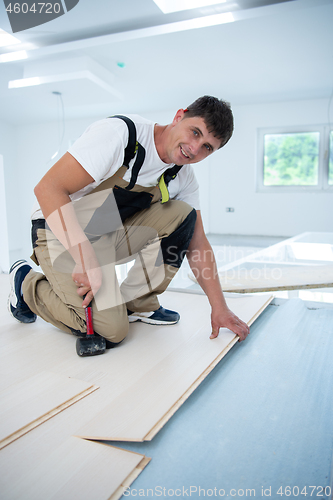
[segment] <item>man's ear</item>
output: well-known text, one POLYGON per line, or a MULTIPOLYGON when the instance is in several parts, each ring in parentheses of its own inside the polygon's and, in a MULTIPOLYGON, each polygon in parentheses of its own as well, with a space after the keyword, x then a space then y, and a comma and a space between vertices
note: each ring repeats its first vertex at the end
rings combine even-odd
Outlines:
POLYGON ((175 124, 182 120, 183 116, 184 118, 185 110, 181 109, 179 109, 175 115, 175 116, 173 120, 173 124, 175 124))

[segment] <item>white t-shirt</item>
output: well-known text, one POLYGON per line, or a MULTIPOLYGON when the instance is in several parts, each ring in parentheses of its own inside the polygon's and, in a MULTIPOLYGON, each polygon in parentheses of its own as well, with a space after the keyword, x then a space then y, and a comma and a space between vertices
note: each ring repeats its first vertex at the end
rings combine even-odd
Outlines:
MULTIPOLYGON (((122 119, 108 118, 96 122, 89 126, 81 136, 75 142, 68 151, 95 180, 69 197, 74 201, 79 199, 90 192, 105 180, 114 175, 123 164, 125 150, 128 140, 128 129, 126 124, 122 119)), ((154 140, 154 123, 137 115, 126 115, 135 123, 137 134, 137 140, 145 149, 145 159, 138 175, 136 183, 142 186, 151 187, 157 185, 159 179, 163 172, 174 165, 164 163, 160 158, 157 152, 154 140)), ((171 180, 168 186, 170 198, 184 201, 197 210, 200 210, 199 199, 199 187, 191 165, 184 165, 175 179, 171 180)), ((37 202, 33 208, 32 219, 44 218, 37 202)), ((125 181, 130 181, 134 159, 129 163, 129 168, 123 177, 125 181)))

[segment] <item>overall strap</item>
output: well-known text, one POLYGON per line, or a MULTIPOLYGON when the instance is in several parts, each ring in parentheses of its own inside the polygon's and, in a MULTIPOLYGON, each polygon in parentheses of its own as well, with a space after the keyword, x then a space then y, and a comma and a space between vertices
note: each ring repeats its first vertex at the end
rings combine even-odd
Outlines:
POLYGON ((125 152, 124 159, 124 164, 128 169, 129 167, 129 163, 134 157, 136 153, 137 148, 136 133, 136 128, 132 120, 125 116, 121 115, 115 115, 111 117, 108 118, 118 118, 124 121, 126 124, 128 128, 129 137, 128 138, 128 143, 125 149, 124 154, 125 152))
POLYGON ((136 159, 132 168, 132 172, 130 181, 128 185, 125 189, 130 191, 136 183, 139 172, 143 164, 145 157, 145 150, 141 144, 137 142, 136 137, 137 137, 135 124, 131 119, 125 116, 121 115, 115 115, 109 118, 118 118, 122 120, 127 124, 129 136, 127 145, 124 152, 124 166, 129 167, 129 163, 134 157, 136 154, 136 159))
POLYGON ((165 203, 169 200, 169 196, 168 185, 171 180, 175 178, 182 167, 184 165, 178 166, 180 165, 173 165, 175 166, 171 167, 164 172, 160 178, 159 183, 159 187, 161 192, 162 198, 161 203, 165 203))

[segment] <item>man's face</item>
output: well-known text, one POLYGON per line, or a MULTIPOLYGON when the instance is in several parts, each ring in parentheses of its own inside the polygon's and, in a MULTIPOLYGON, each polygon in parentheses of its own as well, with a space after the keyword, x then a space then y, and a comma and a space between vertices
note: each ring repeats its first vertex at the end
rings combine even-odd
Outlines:
POLYGON ((168 163, 174 163, 180 165, 200 162, 220 147, 221 141, 214 136, 213 133, 208 132, 204 119, 200 117, 193 117, 187 118, 185 110, 179 110, 175 116, 173 121, 168 144, 167 152, 169 159, 168 163))

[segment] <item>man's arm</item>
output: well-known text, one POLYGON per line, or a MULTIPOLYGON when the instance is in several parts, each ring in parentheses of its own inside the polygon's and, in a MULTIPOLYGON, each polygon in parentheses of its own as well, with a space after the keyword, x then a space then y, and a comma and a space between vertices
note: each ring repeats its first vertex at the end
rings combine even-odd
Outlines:
POLYGON ((191 268, 198 282, 206 294, 210 303, 212 310, 211 316, 212 330, 211 338, 217 338, 220 328, 225 327, 229 329, 239 336, 240 341, 245 339, 249 332, 249 327, 232 312, 228 307, 225 300, 218 275, 216 263, 212 248, 205 235, 200 211, 197 211, 197 219, 193 236, 188 249, 187 258, 191 268))
POLYGON ((58 239, 71 254, 76 264, 72 277, 78 288, 78 292, 80 296, 86 295, 82 305, 86 308, 102 284, 102 275, 96 255, 90 243, 79 224, 69 196, 94 181, 94 180, 75 158, 67 152, 63 157, 50 169, 36 186, 34 191, 44 216, 50 228, 58 239))

